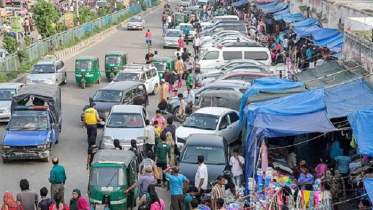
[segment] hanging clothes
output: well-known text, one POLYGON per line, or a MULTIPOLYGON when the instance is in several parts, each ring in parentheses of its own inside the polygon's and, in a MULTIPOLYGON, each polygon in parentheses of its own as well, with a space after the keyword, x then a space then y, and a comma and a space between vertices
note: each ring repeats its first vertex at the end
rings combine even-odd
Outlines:
POLYGON ((266 171, 268 167, 268 149, 266 145, 264 140, 263 139, 260 150, 261 152, 261 167, 262 171, 266 171))

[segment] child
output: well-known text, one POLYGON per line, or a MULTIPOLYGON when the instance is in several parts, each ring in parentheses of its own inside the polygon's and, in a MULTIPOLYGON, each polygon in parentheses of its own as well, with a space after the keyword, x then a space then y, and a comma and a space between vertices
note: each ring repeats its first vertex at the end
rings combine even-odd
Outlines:
POLYGON ((156 120, 153 122, 154 126, 154 127, 157 132, 155 134, 155 141, 154 150, 154 154, 156 151, 157 145, 160 141, 160 134, 162 133, 162 129, 159 125, 158 121, 156 120))
POLYGON ((307 184, 311 184, 311 186, 312 186, 314 179, 313 175, 309 173, 309 166, 306 164, 302 165, 301 165, 300 171, 301 170, 300 178, 299 176, 297 185, 300 186, 301 190, 305 190, 307 184))
POLYGON ((243 176, 243 169, 242 169, 244 165, 244 159, 243 157, 239 155, 239 150, 238 148, 234 148, 233 151, 233 156, 230 158, 229 165, 232 166, 233 182, 237 187, 241 187, 243 176))
POLYGON ((53 203, 51 198, 47 198, 48 191, 46 187, 44 187, 40 189, 40 193, 41 199, 38 203, 38 210, 49 210, 49 206, 53 203))

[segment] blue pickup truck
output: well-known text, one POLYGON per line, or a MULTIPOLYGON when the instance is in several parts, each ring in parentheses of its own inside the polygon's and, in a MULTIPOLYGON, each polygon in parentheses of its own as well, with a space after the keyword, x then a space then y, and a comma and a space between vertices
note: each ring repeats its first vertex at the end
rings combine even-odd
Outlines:
POLYGON ((54 144, 58 143, 58 139, 62 126, 61 100, 61 91, 59 87, 55 85, 41 84, 25 85, 12 100, 11 113, 11 117, 1 144, 3 162, 8 162, 9 160, 28 159, 39 159, 48 162, 50 158, 50 151, 54 144))

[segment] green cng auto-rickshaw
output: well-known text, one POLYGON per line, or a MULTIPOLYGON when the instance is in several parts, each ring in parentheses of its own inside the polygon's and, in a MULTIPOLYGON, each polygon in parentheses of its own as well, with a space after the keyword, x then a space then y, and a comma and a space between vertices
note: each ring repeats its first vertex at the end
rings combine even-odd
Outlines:
POLYGON ((112 51, 105 54, 105 73, 106 77, 110 80, 112 80, 117 73, 118 72, 122 69, 122 66, 127 64, 127 54, 121 51, 112 51))
POLYGON ((182 23, 186 23, 187 15, 183 13, 175 13, 175 23, 178 24, 182 23))
POLYGON ((152 63, 157 69, 160 80, 163 79, 163 74, 165 73, 166 69, 166 67, 168 67, 170 71, 170 74, 174 69, 175 63, 173 57, 164 57, 158 56, 154 58, 153 57, 152 63))
POLYGON ((75 75, 76 83, 80 84, 83 89, 85 88, 86 84, 98 82, 96 83, 100 83, 101 75, 99 65, 99 60, 97 57, 91 56, 83 56, 78 58, 77 58, 75 62, 75 75))
POLYGON ((137 178, 137 166, 136 162, 137 160, 135 155, 132 151, 126 150, 99 150, 95 155, 90 168, 88 191, 89 200, 91 205, 92 206, 97 209, 103 209, 107 207, 111 210, 121 210, 129 208, 131 209, 136 206, 136 198, 137 198, 139 189, 137 187, 126 194, 123 192, 136 182, 137 178))

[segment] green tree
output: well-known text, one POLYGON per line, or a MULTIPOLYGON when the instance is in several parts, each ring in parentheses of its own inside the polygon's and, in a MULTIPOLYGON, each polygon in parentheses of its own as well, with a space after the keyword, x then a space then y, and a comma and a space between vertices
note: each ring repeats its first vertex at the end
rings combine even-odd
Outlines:
POLYGON ((6 35, 4 38, 3 43, 3 48, 9 52, 11 54, 15 53, 16 52, 17 52, 19 45, 16 39, 12 37, 6 35))
POLYGON ((78 21, 81 24, 83 24, 87 22, 91 21, 97 18, 97 15, 94 11, 93 13, 89 7, 82 7, 80 8, 79 9, 79 17, 78 19, 75 15, 74 18, 74 24, 77 25, 78 25, 78 21))
POLYGON ((33 10, 34 15, 33 16, 34 21, 39 33, 40 33, 43 38, 49 37, 57 33, 56 26, 61 16, 55 9, 53 4, 51 2, 43 1, 43 0, 37 2, 34 7, 33 10))

